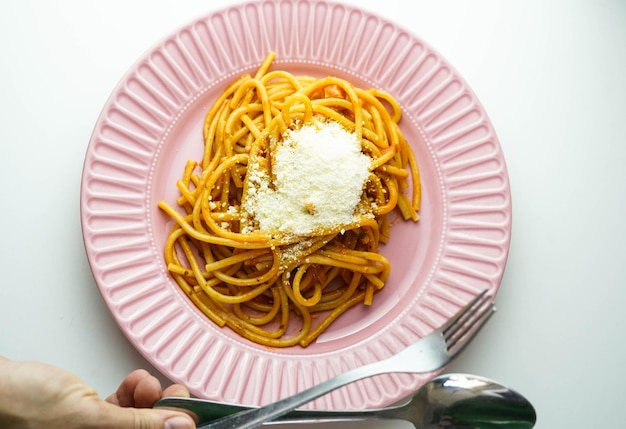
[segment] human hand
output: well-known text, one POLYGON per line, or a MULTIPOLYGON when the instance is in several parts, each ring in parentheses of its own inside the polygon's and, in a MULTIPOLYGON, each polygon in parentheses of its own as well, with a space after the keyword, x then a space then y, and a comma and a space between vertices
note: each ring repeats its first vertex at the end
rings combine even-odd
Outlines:
POLYGON ((181 412, 170 410, 151 408, 157 400, 164 396, 190 396, 185 386, 174 384, 162 390, 160 382, 145 370, 136 370, 129 374, 122 382, 116 392, 103 401, 94 390, 76 376, 60 368, 37 362, 19 362, 0 357, 0 427, 7 429, 19 428, 40 429, 186 429, 195 428, 195 424, 191 417, 181 412))

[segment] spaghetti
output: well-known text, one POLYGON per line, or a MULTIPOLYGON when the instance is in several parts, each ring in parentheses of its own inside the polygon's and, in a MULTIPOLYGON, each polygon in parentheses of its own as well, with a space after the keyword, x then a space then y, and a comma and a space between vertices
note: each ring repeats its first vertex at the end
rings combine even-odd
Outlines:
POLYGON ((207 112, 203 126, 204 152, 202 162, 189 161, 176 185, 180 192, 177 209, 162 200, 158 206, 176 222, 165 243, 165 260, 171 276, 199 309, 220 327, 227 326, 240 335, 256 343, 272 347, 307 346, 344 312, 359 303, 372 304, 375 292, 383 288, 391 270, 390 262, 378 252, 380 243, 386 243, 390 233, 388 214, 397 208, 405 220, 419 221, 420 179, 416 160, 398 125, 402 114, 399 105, 389 94, 373 89, 363 90, 337 77, 313 78, 270 69, 275 54, 270 52, 254 76, 244 75, 229 85, 207 112), (298 155, 296 150, 323 138, 333 142, 324 149, 298 155), (355 197, 354 201, 336 194, 337 188, 345 186, 355 197), (327 157, 341 142, 346 152, 331 158, 327 157), (286 184, 294 182, 298 191, 288 190, 286 184), (326 157, 315 161, 314 152, 326 157), (286 220, 301 219, 294 225, 286 220), (346 177, 341 171, 354 173, 346 177), (334 212, 339 207, 342 217, 334 212))

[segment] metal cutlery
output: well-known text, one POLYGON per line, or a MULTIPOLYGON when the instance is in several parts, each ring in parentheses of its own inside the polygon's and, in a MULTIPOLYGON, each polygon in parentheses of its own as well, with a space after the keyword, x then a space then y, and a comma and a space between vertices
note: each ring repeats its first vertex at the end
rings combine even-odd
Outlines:
MULTIPOLYGON (((451 429, 485 429, 485 427, 514 427, 518 429, 530 429, 536 424, 536 413, 532 404, 521 394, 494 381, 477 375, 452 373, 438 376, 422 386, 406 401, 402 401, 397 405, 382 408, 359 410, 318 410, 298 409, 276 419, 282 423, 356 421, 375 419, 382 420, 405 420, 412 423, 416 429, 437 429, 445 425, 451 429)), ((200 426, 216 419, 252 408, 245 406, 215 402, 196 398, 166 397, 157 402, 156 407, 180 409, 190 411, 200 426)))
POLYGON ((300 406, 349 383, 373 376, 388 373, 425 373, 434 371, 443 367, 459 354, 494 312, 496 308, 485 290, 469 302, 439 328, 396 354, 384 360, 366 365, 341 374, 297 394, 259 408, 242 411, 199 426, 197 428, 214 429, 252 429, 286 414, 300 406))

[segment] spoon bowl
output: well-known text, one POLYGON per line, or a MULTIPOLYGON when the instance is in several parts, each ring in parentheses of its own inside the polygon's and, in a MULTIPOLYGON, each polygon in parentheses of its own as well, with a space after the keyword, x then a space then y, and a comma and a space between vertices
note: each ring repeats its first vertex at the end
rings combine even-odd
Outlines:
MULTIPOLYGON (((276 420, 282 422, 311 422, 352 421, 372 419, 393 420, 405 420, 410 422, 418 429, 434 429, 444 427, 455 429, 492 429, 506 427, 512 429, 531 429, 536 423, 536 412, 531 403, 522 395, 494 381, 480 376, 465 374, 447 374, 436 377, 417 390, 414 395, 399 404, 383 408, 360 410, 318 410, 298 409, 276 420)), ((200 425, 231 414, 253 408, 239 405, 228 404, 193 398, 166 397, 157 402, 154 407, 183 409, 192 413, 200 425)))

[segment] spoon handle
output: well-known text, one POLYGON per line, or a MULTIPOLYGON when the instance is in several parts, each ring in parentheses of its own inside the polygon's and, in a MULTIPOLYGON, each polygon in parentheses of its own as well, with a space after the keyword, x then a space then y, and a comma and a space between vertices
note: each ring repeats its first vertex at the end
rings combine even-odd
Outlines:
POLYGON ((255 408, 232 415, 227 418, 207 423, 208 424, 198 426, 199 429, 251 429, 259 426, 266 421, 273 420, 295 409, 304 404, 314 400, 329 392, 345 385, 361 379, 388 372, 394 372, 391 363, 394 359, 388 359, 357 368, 334 377, 292 396, 286 398, 260 408, 255 408))
MULTIPOLYGON (((315 410, 297 409, 290 412, 281 417, 277 418, 277 421, 289 422, 308 421, 349 421, 362 420, 374 418, 385 419, 398 419, 397 411, 403 408, 403 406, 392 406, 384 408, 363 410, 315 410)), ((154 406, 158 408, 173 408, 186 410, 191 412, 196 416, 198 425, 202 425, 223 417, 243 411, 259 408, 255 407, 221 403, 195 398, 171 397, 165 397, 158 401, 154 406)))

